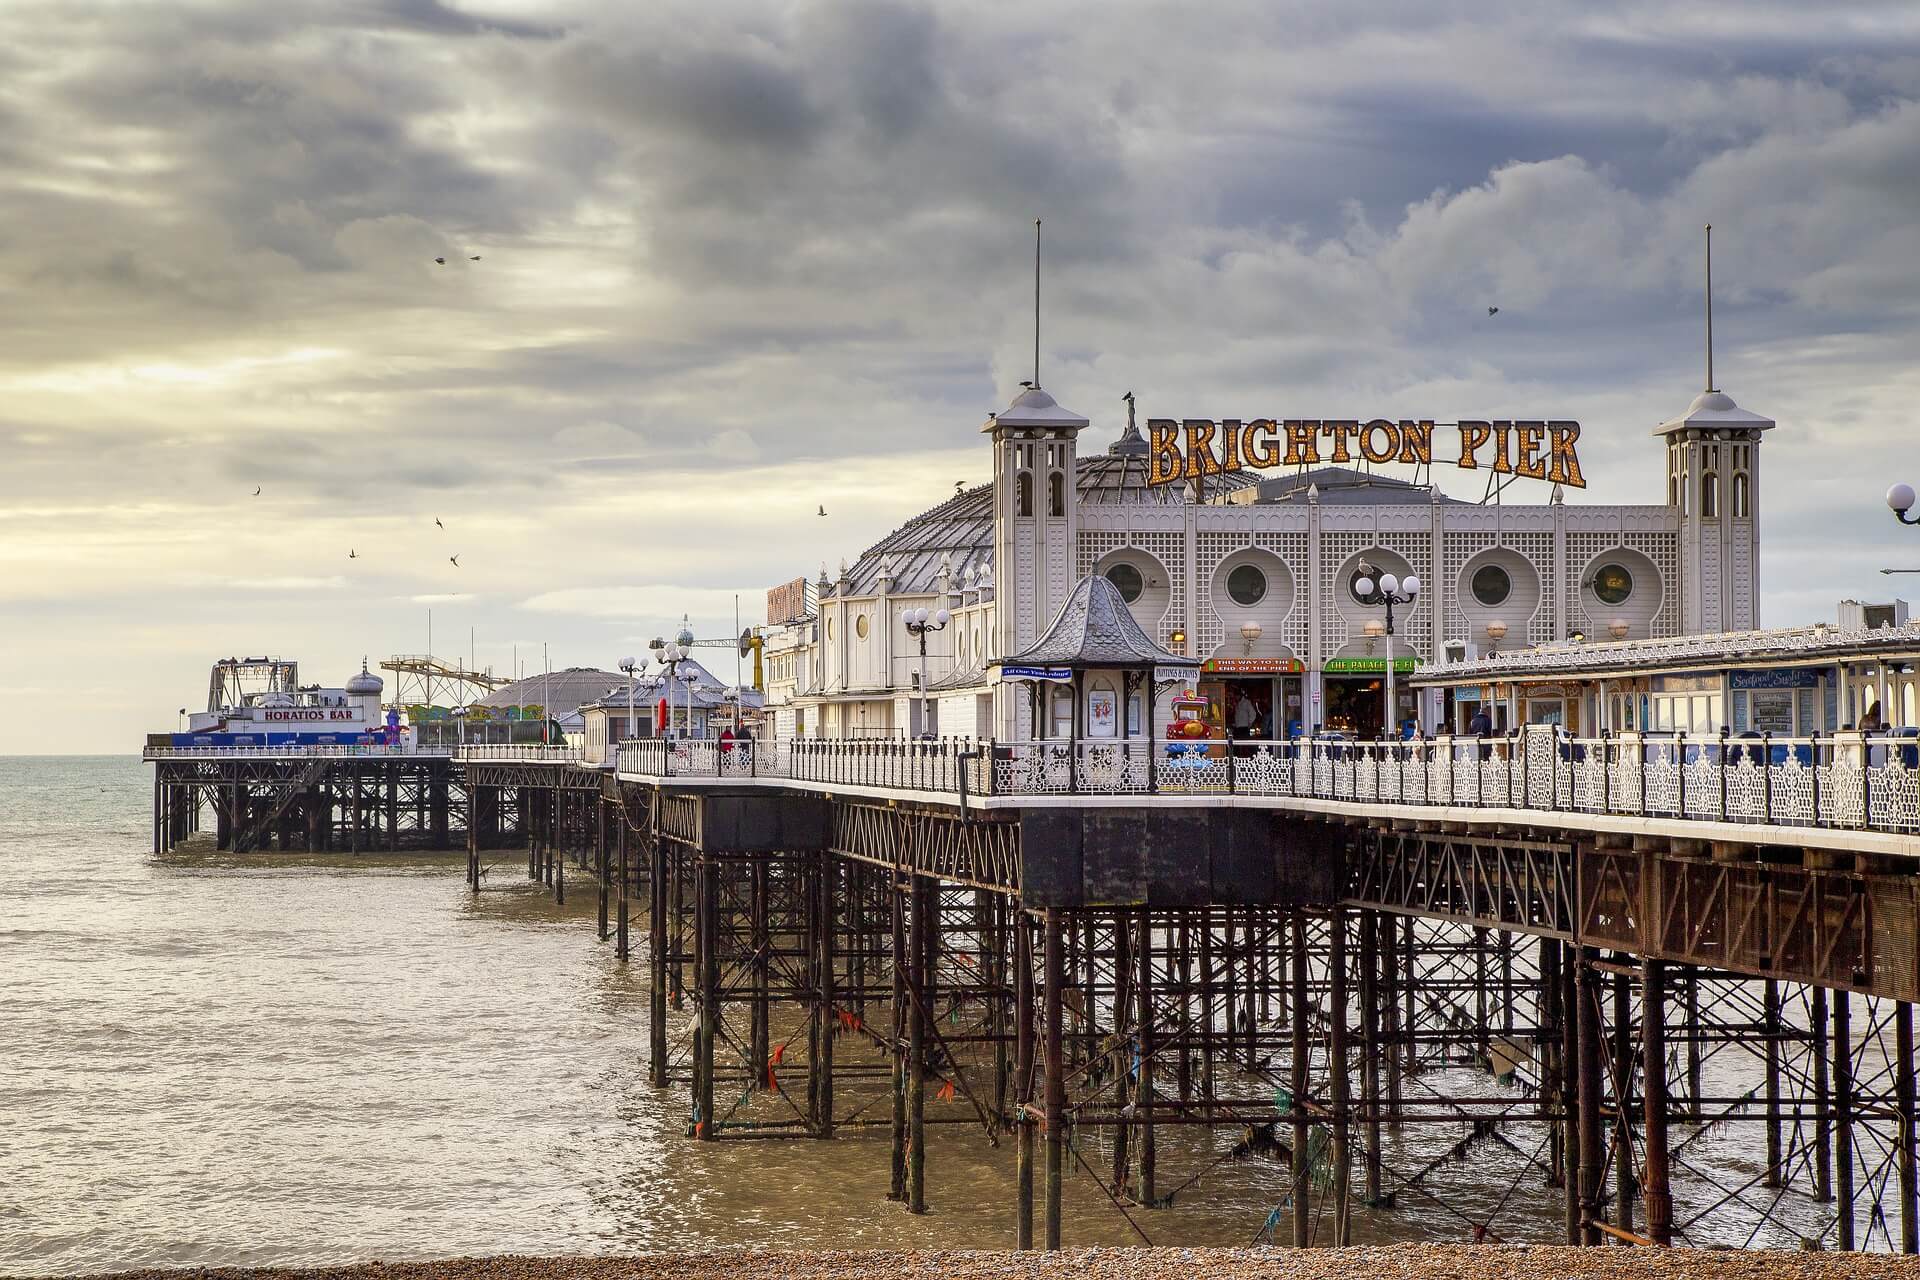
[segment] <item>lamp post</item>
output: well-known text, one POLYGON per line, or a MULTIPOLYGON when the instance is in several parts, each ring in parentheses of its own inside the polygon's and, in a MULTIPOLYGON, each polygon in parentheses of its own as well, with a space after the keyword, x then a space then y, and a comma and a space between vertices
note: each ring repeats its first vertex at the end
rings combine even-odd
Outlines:
MULTIPOLYGON (((666 664, 665 651, 667 642, 662 638, 656 635, 649 643, 649 648, 652 653, 654 660, 664 668, 666 664)), ((658 726, 658 733, 663 739, 667 736, 670 725, 670 715, 669 723, 658 726)), ((666 692, 669 698, 671 694, 670 683, 666 688, 666 692)))
POLYGON ((1398 739, 1396 685, 1393 646, 1395 604, 1412 605, 1419 594, 1421 584, 1417 576, 1409 574, 1403 581, 1390 572, 1379 574, 1377 581, 1372 576, 1372 566, 1361 565, 1363 575, 1354 585, 1355 594, 1368 604, 1378 603, 1384 606, 1385 633, 1387 646, 1384 687, 1385 703, 1385 734, 1391 739, 1398 739))
MULTIPOLYGON (((620 660, 618 668, 628 675, 629 685, 624 738, 630 738, 637 736, 635 732, 635 694, 637 662, 635 657, 630 655, 620 660)), ((617 741, 616 743, 616 760, 617 758, 617 741)))
POLYGON ((1900 523, 1909 525, 1920 524, 1920 516, 1913 516, 1909 514, 1917 501, 1914 486, 1900 481, 1890 487, 1886 495, 1886 502, 1900 523))
MULTIPOLYGON (((675 648, 677 655, 672 674, 677 675, 678 665, 692 659, 691 649, 695 642, 695 636, 684 614, 682 624, 675 637, 675 648)), ((693 718, 692 691, 690 683, 686 693, 686 722, 687 736, 692 738, 693 718)), ((670 700, 669 709, 671 714, 672 705, 670 700)))
POLYGON ((906 627, 918 640, 920 686, 922 710, 921 736, 931 736, 930 723, 930 702, 926 669, 927 647, 926 632, 942 630, 949 624, 951 615, 947 609, 941 608, 931 612, 923 606, 906 611, 903 618, 906 627))
POLYGON ((450 711, 451 717, 456 719, 457 725, 458 741, 461 752, 464 753, 465 739, 465 723, 467 718, 468 710, 466 706, 457 706, 450 711))

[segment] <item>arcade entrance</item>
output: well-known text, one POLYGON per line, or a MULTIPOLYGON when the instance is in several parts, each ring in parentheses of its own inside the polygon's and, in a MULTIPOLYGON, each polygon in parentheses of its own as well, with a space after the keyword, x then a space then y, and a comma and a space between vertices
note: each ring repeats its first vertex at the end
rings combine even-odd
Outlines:
MULTIPOLYGON (((1323 682, 1325 705, 1322 727, 1326 732, 1343 734, 1359 741, 1383 738, 1385 659, 1334 659, 1327 664, 1323 682)), ((1417 659, 1396 659, 1398 722, 1403 737, 1409 724, 1417 724, 1417 692, 1409 684, 1417 659)))
POLYGON ((1245 659, 1217 658, 1203 663, 1196 690, 1208 703, 1206 718, 1234 740, 1274 740, 1307 732, 1309 726, 1303 722, 1303 665, 1296 660, 1255 658, 1245 659))

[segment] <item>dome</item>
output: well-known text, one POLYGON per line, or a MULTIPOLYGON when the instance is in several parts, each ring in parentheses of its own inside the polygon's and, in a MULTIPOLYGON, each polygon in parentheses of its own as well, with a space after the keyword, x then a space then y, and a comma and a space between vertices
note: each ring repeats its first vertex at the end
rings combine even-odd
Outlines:
POLYGON ((1717 389, 1708 389, 1697 395, 1682 416, 1664 423, 1655 431, 1655 435, 1665 435, 1688 428, 1739 429, 1750 431, 1767 431, 1775 426, 1775 421, 1739 407, 1730 395, 1717 389))
POLYGON ((1006 409, 995 415, 990 415, 981 430, 988 433, 999 427, 1050 429, 1076 431, 1087 426, 1090 420, 1060 405, 1052 396, 1034 384, 1023 390, 1006 409))
POLYGON ((361 672, 351 676, 345 685, 345 692, 350 695, 380 695, 385 687, 381 677, 374 675, 368 670, 364 658, 361 672))

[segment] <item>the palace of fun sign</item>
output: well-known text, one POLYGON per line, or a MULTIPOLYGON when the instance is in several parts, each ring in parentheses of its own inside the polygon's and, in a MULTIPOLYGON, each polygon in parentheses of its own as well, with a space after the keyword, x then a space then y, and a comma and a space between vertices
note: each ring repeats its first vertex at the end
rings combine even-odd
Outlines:
MULTIPOLYGON (((1430 464, 1434 461, 1434 420, 1196 420, 1150 419, 1149 485, 1161 485, 1243 470, 1356 462, 1430 464)), ((1561 420, 1463 420, 1457 423, 1459 469, 1481 469, 1577 488, 1585 488, 1575 446, 1581 432, 1578 422, 1561 420)))

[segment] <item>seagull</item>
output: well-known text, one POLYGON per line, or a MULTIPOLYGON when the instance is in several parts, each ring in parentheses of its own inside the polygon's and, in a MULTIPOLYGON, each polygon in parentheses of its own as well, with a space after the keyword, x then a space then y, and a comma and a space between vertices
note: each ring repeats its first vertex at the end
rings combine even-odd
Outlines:
POLYGON ((960 496, 964 493, 965 487, 965 480, 955 480, 955 486, 956 496, 960 496))
POLYGON ((1019 385, 1020 385, 1024 388, 1031 389, 1035 384, 1030 380, 1022 380, 1019 385))
POLYGON ((481 255, 470 255, 468 260, 473 261, 481 261, 481 255))
POLYGON ((1487 311, 1488 315, 1491 316, 1496 315, 1500 309, 1498 306, 1488 306, 1487 311))
POLYGON ((437 256, 432 260, 439 265, 445 265, 447 259, 443 256, 437 256))
POLYGON ((459 567, 458 562, 458 555, 450 556, 450 563, 455 567, 459 567))
POLYGON ((824 505, 820 505, 817 512, 818 516, 825 517, 827 513, 824 508, 824 505))
POLYGON ((357 558, 357 550, 350 549, 349 558, 352 559, 357 558))
POLYGON ((444 530, 444 525, 440 519, 437 516, 435 520, 436 527, 444 530))
POLYGON ((259 485, 254 492, 253 496, 260 496, 262 489, 259 485))

